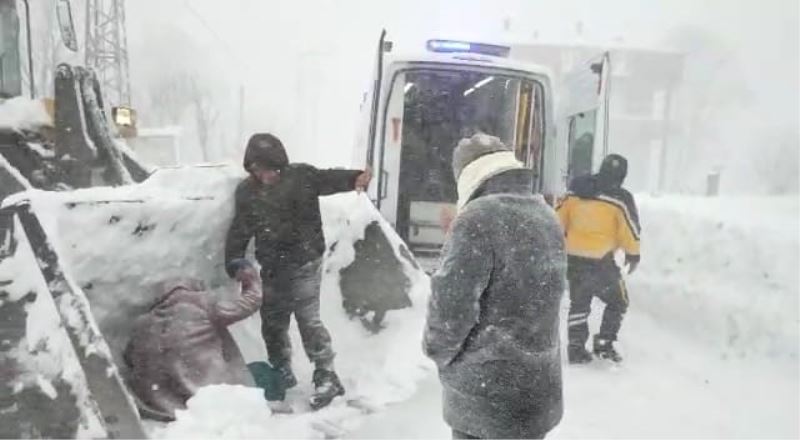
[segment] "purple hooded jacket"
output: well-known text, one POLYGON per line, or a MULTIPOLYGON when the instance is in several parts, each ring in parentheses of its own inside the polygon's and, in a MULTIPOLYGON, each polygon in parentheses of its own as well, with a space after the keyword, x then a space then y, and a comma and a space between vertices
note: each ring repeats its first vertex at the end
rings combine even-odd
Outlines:
POLYGON ((242 278, 242 295, 230 300, 217 300, 194 282, 186 281, 175 283, 163 289, 163 294, 147 312, 136 319, 130 340, 124 352, 124 360, 129 369, 128 382, 144 410, 159 413, 165 418, 174 417, 175 409, 183 409, 187 400, 201 387, 214 384, 236 384, 255 386, 240 351, 226 326, 248 317, 258 310, 262 302, 261 281, 254 270, 249 276, 242 278))

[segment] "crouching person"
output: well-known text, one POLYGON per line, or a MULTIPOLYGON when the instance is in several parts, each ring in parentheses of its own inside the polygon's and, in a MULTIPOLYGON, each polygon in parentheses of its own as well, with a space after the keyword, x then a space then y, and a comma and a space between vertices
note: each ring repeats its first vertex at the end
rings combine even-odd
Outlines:
POLYGON ((232 300, 216 300, 195 282, 183 282, 166 289, 146 313, 136 319, 130 340, 124 352, 124 361, 129 369, 128 382, 137 398, 143 416, 164 420, 174 419, 175 410, 185 408, 185 403, 201 387, 214 384, 255 385, 250 372, 227 326, 244 319, 259 310, 262 302, 262 284, 258 271, 245 259, 233 263, 236 278, 241 284, 241 295, 232 300))
POLYGON ((453 167, 458 186, 458 212, 451 225, 448 238, 443 249, 440 269, 434 274, 424 337, 424 350, 437 364, 443 389, 444 419, 452 429, 454 438, 542 438, 559 423, 563 411, 559 327, 559 305, 565 288, 566 258, 562 233, 555 213, 541 197, 532 193, 533 176, 496 137, 477 135, 459 142, 453 157, 453 167))

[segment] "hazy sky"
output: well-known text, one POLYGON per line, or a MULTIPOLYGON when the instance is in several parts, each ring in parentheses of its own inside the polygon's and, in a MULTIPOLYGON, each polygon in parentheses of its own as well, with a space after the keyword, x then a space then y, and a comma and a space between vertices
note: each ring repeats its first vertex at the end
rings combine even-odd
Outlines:
POLYGON ((759 118, 782 123, 798 122, 798 64, 800 59, 797 0, 730 1, 654 0, 507 0, 503 1, 427 0, 382 1, 356 0, 226 0, 138 0, 127 2, 129 36, 134 88, 147 86, 136 82, 137 65, 149 63, 154 33, 172 27, 182 30, 202 49, 199 56, 183 57, 181 47, 168 39, 158 41, 159 50, 174 48, 176 55, 169 63, 229 67, 218 79, 230 84, 232 97, 240 85, 245 88, 246 131, 272 130, 297 143, 313 143, 297 152, 331 164, 344 162, 330 142, 350 145, 360 98, 371 76, 374 47, 380 28, 386 27, 399 50, 422 48, 426 38, 451 36, 498 41, 531 41, 535 31, 541 41, 576 41, 576 22, 583 23, 583 42, 603 44, 619 41, 644 46, 659 45, 670 30, 687 24, 704 28, 732 47, 754 96, 753 112, 759 118), (321 127, 303 126, 303 118, 309 111, 308 96, 316 96, 321 127), (318 133, 309 138, 311 128, 318 133))

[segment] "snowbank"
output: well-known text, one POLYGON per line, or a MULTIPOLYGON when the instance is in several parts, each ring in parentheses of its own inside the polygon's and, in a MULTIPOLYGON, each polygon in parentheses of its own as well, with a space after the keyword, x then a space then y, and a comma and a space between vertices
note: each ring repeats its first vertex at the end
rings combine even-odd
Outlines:
MULTIPOLYGON (((411 396, 418 380, 430 374, 432 366, 422 353, 420 343, 429 286, 427 275, 400 255, 400 240, 363 194, 349 193, 321 199, 323 223, 329 248, 336 241, 335 250, 326 255, 322 288, 322 316, 333 337, 337 369, 349 393, 322 411, 292 417, 270 416, 258 391, 215 386, 198 394, 174 424, 152 429, 154 436, 173 437, 218 436, 295 437, 339 435, 353 428, 362 414, 411 396), (393 245, 395 253, 412 283, 412 308, 389 312, 385 319, 386 329, 377 334, 369 333, 358 320, 349 320, 344 312, 339 284, 339 269, 346 267, 355 257, 353 244, 363 236, 366 225, 377 220, 393 245), (299 416, 307 423, 296 422, 299 416)), ((201 280, 218 295, 231 295, 237 288, 225 275, 223 249, 228 225, 232 217, 234 188, 243 176, 238 166, 206 166, 160 170, 142 184, 115 188, 96 188, 63 193, 32 191, 11 196, 5 205, 28 198, 69 272, 90 300, 93 314, 117 359, 129 336, 132 319, 152 303, 162 282, 172 279, 189 277, 201 280)), ((302 351, 297 330, 293 328, 294 364, 302 385, 290 393, 288 400, 297 413, 308 412, 306 397, 311 391, 311 367, 302 351)), ((256 315, 234 326, 232 330, 247 361, 267 359, 260 333, 260 318, 256 315)))
POLYGON ((631 294, 634 307, 688 337, 705 343, 720 357, 764 356, 798 360, 798 323, 800 248, 798 236, 798 199, 794 197, 780 198, 708 198, 672 197, 656 198, 640 197, 639 201, 643 226, 642 262, 639 273, 631 277, 631 294))
POLYGON ((0 129, 35 129, 42 126, 52 126, 52 120, 41 100, 33 100, 23 97, 16 97, 0 102, 0 129))
MULTIPOLYGON (((677 197, 638 197, 643 225, 643 261, 638 271, 628 277, 631 306, 625 318, 618 344, 625 359, 621 366, 611 366, 602 362, 564 367, 565 414, 561 423, 547 438, 603 439, 616 438, 640 439, 645 438, 797 438, 800 433, 800 411, 798 351, 798 200, 794 198, 693 198, 677 197)), ((443 438, 450 433, 441 416, 441 396, 438 378, 432 374, 411 399, 374 416, 349 435, 354 438, 443 438)), ((599 329, 603 306, 597 301, 589 325, 594 333, 599 329)), ((566 322, 561 335, 566 344, 566 322)))
MULTIPOLYGON (((713 198, 672 196, 655 198, 639 196, 638 200, 643 224, 642 261, 639 270, 628 278, 631 305, 622 328, 619 343, 626 362, 619 368, 608 368, 598 363, 568 367, 565 377, 565 418, 552 437, 563 438, 798 438, 800 406, 798 367, 798 199, 791 198, 713 198)), ((596 332, 603 308, 597 303, 589 326, 596 332)))
POLYGON ((154 427, 152 434, 158 438, 249 438, 271 439, 292 438, 322 438, 307 418, 301 418, 290 416, 273 416, 260 390, 242 386, 218 385, 202 388, 187 404, 187 410, 176 413, 176 421, 165 427, 154 427))
MULTIPOLYGON (((632 303, 619 341, 627 361, 619 371, 598 365, 566 368, 566 415, 554 436, 563 438, 722 437, 797 436, 798 294, 798 200, 790 198, 758 199, 734 198, 639 197, 643 229, 643 263, 629 280, 632 303)), ((437 392, 415 393, 419 383, 435 384, 435 369, 421 354, 420 344, 429 287, 427 277, 409 264, 403 267, 413 283, 411 308, 388 313, 385 330, 373 335, 343 314, 337 272, 354 258, 353 243, 363 235, 364 226, 380 217, 366 206, 364 196, 346 194, 322 199, 323 220, 329 244, 339 241, 335 252, 327 257, 322 289, 322 318, 332 333, 338 370, 349 393, 321 411, 309 413, 305 398, 310 391, 311 367, 304 357, 296 328, 291 329, 295 367, 301 384, 287 396, 296 415, 272 414, 255 388, 220 386, 203 388, 169 425, 149 424, 151 435, 161 438, 230 437, 287 438, 331 438, 355 433, 367 414, 410 398, 409 404, 395 406, 406 412, 407 431, 380 426, 377 433, 392 437, 444 433, 437 392)), ((113 349, 127 341, 125 323, 152 300, 158 283, 168 278, 189 276, 201 279, 222 295, 234 291, 222 268, 222 247, 232 208, 233 187, 241 177, 238 167, 209 166, 160 170, 143 184, 120 188, 56 193, 29 192, 12 198, 30 198, 70 272, 89 297, 95 314, 113 349)), ((263 360, 266 356, 257 315, 232 328, 247 360, 263 360)), ((20 277, 17 294, 37 288, 31 277, 20 277)), ((11 259, 3 261, 0 272, 18 270, 11 259)), ((594 313, 592 325, 596 328, 600 313, 594 313)), ((27 383, 41 382, 41 378, 29 377, 27 383)))

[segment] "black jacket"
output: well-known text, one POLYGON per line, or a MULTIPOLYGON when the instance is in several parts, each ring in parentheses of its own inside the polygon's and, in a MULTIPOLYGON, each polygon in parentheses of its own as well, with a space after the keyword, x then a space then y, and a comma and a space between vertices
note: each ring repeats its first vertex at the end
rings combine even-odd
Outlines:
POLYGON ((604 196, 611 198, 624 205, 629 212, 636 227, 640 229, 638 211, 634 198, 630 192, 618 185, 613 185, 605 184, 599 175, 586 175, 576 178, 571 182, 568 195, 573 195, 579 198, 589 200, 598 199, 604 196))
POLYGON ((320 170, 305 164, 291 164, 282 169, 280 182, 271 186, 264 185, 252 177, 248 177, 238 185, 235 195, 235 214, 227 236, 225 253, 226 265, 234 259, 243 257, 250 239, 255 236, 256 259, 262 267, 262 273, 268 276, 282 270, 293 270, 322 257, 325 247, 318 197, 353 190, 360 171, 350 170, 320 170))
POLYGON ((454 429, 484 438, 526 438, 548 432, 560 421, 562 414, 562 384, 559 329, 559 306, 565 288, 566 262, 563 234, 555 213, 540 197, 532 194, 530 170, 513 170, 489 178, 466 205, 453 223, 451 234, 443 249, 441 268, 433 277, 424 341, 425 353, 436 362, 443 386, 444 413, 446 422, 454 429))

